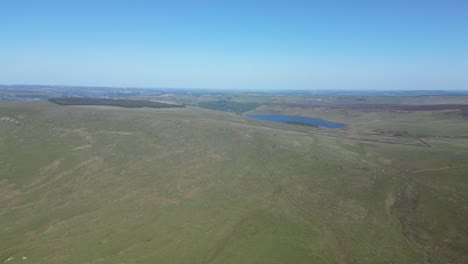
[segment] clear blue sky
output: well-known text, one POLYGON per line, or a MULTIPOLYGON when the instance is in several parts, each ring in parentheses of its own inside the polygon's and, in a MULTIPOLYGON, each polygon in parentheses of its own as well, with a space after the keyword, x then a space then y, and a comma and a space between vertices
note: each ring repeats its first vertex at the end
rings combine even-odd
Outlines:
POLYGON ((80 0, 42 1, 0 0, 0 84, 49 84, 144 87, 283 89, 468 89, 468 0, 409 0, 297 1, 293 0, 283 1, 205 1, 201 0, 179 1, 130 1, 80 0))

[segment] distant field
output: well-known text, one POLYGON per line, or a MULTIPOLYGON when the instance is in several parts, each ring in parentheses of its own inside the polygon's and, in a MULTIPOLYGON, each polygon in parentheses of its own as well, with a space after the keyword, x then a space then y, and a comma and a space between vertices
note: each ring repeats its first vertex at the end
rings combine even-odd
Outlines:
POLYGON ((209 109, 221 111, 231 112, 239 114, 252 110, 262 105, 263 104, 251 102, 237 102, 220 100, 218 101, 205 101, 198 103, 198 106, 209 109))
POLYGON ((394 111, 429 111, 452 110, 461 110, 468 117, 468 104, 403 104, 384 104, 386 103, 378 104, 347 104, 325 103, 296 102, 298 103, 286 103, 283 105, 290 107, 313 108, 343 109, 373 110, 394 111))
MULTIPOLYGON (((166 101, 193 102, 227 100, 263 104, 247 113, 273 113, 317 117, 350 125, 345 129, 337 130, 255 120, 233 113, 190 106, 183 108, 124 108, 83 105, 64 107, 45 101, 0 103, 0 262, 5 263, 214 263, 467 263, 468 231, 468 119, 460 110, 422 111, 374 111, 367 109, 322 109, 295 107, 275 103, 293 102, 293 97, 269 95, 230 95, 214 96, 173 95, 164 97, 166 101)), ((328 100, 354 100, 356 98, 329 98, 328 100)), ((327 99, 323 97, 311 97, 307 99, 327 99)))
POLYGON ((431 105, 385 104, 358 104, 314 103, 303 104, 302 102, 294 103, 277 103, 262 106, 248 113, 251 114, 277 114, 294 115, 320 118, 334 122, 347 124, 349 128, 349 133, 357 133, 363 135, 371 135, 375 134, 388 135, 402 135, 407 138, 430 137, 468 137, 468 127, 467 104, 437 104, 431 105))
POLYGON ((164 103, 145 100, 121 99, 96 98, 69 97, 71 98, 50 98, 49 101, 60 105, 92 105, 115 106, 129 108, 139 108, 143 107, 156 108, 175 108, 186 107, 182 105, 164 103))

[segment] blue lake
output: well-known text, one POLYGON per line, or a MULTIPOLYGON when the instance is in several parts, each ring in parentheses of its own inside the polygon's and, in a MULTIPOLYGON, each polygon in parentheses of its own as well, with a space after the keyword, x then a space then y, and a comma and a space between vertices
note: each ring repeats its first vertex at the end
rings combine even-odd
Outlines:
POLYGON ((275 122, 281 122, 286 123, 299 124, 317 126, 329 128, 343 128, 347 126, 344 124, 331 122, 318 118, 295 116, 278 115, 272 114, 255 114, 253 115, 246 115, 247 117, 257 119, 275 122))

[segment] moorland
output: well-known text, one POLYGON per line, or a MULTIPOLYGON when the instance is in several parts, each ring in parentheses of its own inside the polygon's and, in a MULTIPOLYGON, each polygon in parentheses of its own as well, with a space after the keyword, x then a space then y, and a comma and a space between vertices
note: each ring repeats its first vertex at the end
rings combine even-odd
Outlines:
POLYGON ((65 94, 58 88, 50 89, 50 94, 42 88, 43 98, 15 100, 14 88, 4 92, 5 102, 0 102, 0 252, 0 262, 11 263, 468 263, 468 137, 467 96, 442 94, 432 95, 301 94, 297 93, 150 91, 128 95, 132 91, 108 90, 120 95, 112 97, 185 105, 185 108, 125 108, 106 105, 57 105, 45 99, 60 96, 110 97, 88 90, 72 89, 65 94), (336 129, 266 121, 247 118, 247 114, 278 114, 321 118, 328 121, 347 124, 345 128, 336 129))

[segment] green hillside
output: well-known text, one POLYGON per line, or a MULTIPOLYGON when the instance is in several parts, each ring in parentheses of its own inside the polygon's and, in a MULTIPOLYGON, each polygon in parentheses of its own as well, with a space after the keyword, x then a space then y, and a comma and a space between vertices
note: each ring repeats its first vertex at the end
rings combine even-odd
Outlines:
MULTIPOLYGON (((193 107, 179 108, 120 108, 108 106, 61 106, 45 101, 0 103, 0 115, 19 122, 0 121, 0 262, 15 263, 307 263, 467 263, 468 233, 468 140, 466 133, 466 119, 454 114, 421 114, 426 123, 416 123, 418 113, 398 113, 392 117, 387 113, 368 113, 364 116, 342 111, 318 112, 319 116, 352 123, 350 130, 341 131, 254 120, 231 113, 193 107), (382 137, 358 134, 379 129, 380 116, 388 118, 382 137), (408 130, 408 138, 394 138, 391 131, 408 130), (423 135, 432 148, 422 144, 416 137, 423 135), (443 123, 446 127, 431 127, 443 123)), ((274 111, 294 112, 299 110, 278 108, 274 111)))

